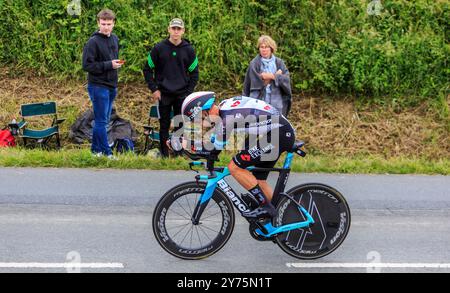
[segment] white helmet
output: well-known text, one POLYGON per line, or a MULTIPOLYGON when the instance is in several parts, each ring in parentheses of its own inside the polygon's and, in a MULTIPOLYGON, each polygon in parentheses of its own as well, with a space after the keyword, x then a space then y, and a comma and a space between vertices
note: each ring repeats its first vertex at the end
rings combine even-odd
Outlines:
POLYGON ((194 119, 201 111, 210 109, 214 103, 217 95, 213 92, 195 92, 186 97, 182 105, 181 111, 182 115, 187 116, 191 122, 194 119))

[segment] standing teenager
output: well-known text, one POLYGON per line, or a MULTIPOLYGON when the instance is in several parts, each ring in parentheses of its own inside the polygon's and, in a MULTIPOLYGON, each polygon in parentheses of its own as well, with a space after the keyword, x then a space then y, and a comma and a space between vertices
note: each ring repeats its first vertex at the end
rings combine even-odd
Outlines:
POLYGON ((175 116, 181 114, 181 107, 185 98, 194 91, 199 78, 198 61, 194 50, 189 41, 183 38, 185 31, 185 26, 183 20, 179 18, 175 18, 170 21, 168 28, 169 37, 154 46, 149 54, 143 70, 144 76, 148 87, 152 93, 152 98, 154 103, 158 103, 159 108, 160 136, 160 149, 162 157, 168 157, 169 153, 168 148, 164 142, 169 138, 169 132, 171 121, 170 113, 173 110, 175 116))
POLYGON ((83 48, 83 69, 88 72, 88 84, 87 88, 89 96, 92 102, 95 119, 93 130, 91 152, 97 156, 106 156, 113 159, 111 147, 108 142, 107 129, 110 120, 113 102, 117 94, 118 78, 118 70, 122 65, 124 61, 119 60, 119 41, 117 36, 112 33, 115 23, 116 18, 114 12, 108 9, 104 9, 98 13, 97 18, 98 30, 94 32, 83 48))

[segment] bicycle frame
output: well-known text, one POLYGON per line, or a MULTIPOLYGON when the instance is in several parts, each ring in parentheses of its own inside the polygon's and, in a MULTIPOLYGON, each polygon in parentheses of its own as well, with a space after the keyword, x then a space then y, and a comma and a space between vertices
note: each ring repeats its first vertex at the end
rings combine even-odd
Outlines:
MULTIPOLYGON (((291 152, 288 153, 284 162, 283 168, 261 168, 251 167, 247 170, 275 171, 280 173, 275 188, 272 202, 275 206, 281 197, 279 196, 286 196, 295 202, 298 206, 299 212, 305 216, 306 221, 288 224, 278 227, 274 227, 271 222, 264 224, 264 228, 267 232, 266 234, 259 229, 255 230, 259 235, 266 237, 270 237, 282 232, 309 227, 310 225, 314 224, 314 220, 307 210, 303 208, 300 204, 296 202, 289 196, 283 193, 287 183, 294 154, 291 152)), ((201 216, 213 194, 214 190, 218 187, 226 194, 236 208, 242 213, 248 211, 248 207, 227 183, 224 178, 230 175, 229 168, 225 167, 223 168, 214 168, 214 175, 202 175, 197 177, 198 180, 207 181, 206 189, 199 199, 191 219, 194 225, 199 224, 201 216)), ((203 162, 192 162, 192 165, 203 165, 203 162)))

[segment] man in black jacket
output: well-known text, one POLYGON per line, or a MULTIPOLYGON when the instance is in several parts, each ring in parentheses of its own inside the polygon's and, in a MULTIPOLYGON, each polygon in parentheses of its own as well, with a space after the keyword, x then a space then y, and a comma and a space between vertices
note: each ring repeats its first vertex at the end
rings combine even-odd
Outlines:
POLYGON ((83 69, 88 72, 88 93, 93 105, 95 120, 93 131, 91 151, 94 155, 99 156, 104 155, 112 159, 112 152, 108 142, 107 129, 111 115, 112 107, 115 98, 117 94, 118 74, 117 69, 119 69, 123 63, 118 57, 119 53, 119 41, 116 35, 112 33, 115 22, 115 13, 108 9, 104 9, 97 15, 97 19, 99 30, 94 33, 85 45, 83 51, 83 69))
POLYGON ((143 71, 146 83, 151 91, 153 102, 159 102, 161 155, 168 158, 168 148, 164 142, 169 138, 169 131, 171 119, 170 114, 173 107, 174 115, 181 115, 181 108, 184 98, 193 92, 198 81, 198 60, 194 50, 188 40, 182 38, 185 28, 183 20, 176 18, 170 22, 168 27, 169 37, 153 47, 149 55, 143 71))

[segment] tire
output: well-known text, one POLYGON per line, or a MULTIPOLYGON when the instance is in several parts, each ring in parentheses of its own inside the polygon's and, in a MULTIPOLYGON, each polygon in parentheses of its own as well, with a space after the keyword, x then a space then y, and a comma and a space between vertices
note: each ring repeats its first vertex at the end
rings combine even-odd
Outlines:
MULTIPOLYGON (((345 198, 336 190, 331 187, 321 184, 313 183, 296 186, 286 193, 291 196, 305 208, 312 216, 315 222, 311 227, 307 228, 294 230, 277 235, 276 241, 282 250, 294 257, 307 260, 320 258, 329 254, 339 247, 346 237, 349 231, 351 219, 350 210, 345 198)), ((307 220, 299 211, 296 204, 286 197, 282 197, 277 206, 277 216, 274 220, 273 226, 279 226, 301 221, 307 220)))
POLYGON ((226 243, 229 239, 234 229, 235 219, 233 205, 222 191, 216 188, 211 199, 202 215, 199 225, 193 225, 191 219, 195 207, 200 196, 205 191, 206 183, 188 182, 178 185, 165 193, 156 206, 153 216, 153 231, 156 238, 161 247, 169 253, 179 258, 192 260, 205 258, 219 251, 226 243))

